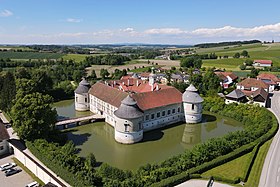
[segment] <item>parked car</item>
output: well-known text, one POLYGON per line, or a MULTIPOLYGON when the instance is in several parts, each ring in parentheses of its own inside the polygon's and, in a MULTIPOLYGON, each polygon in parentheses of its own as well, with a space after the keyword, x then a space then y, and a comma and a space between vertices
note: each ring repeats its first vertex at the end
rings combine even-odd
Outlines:
POLYGON ((25 187, 39 187, 39 184, 35 181, 33 182, 32 182, 26 185, 25 187))
POLYGON ((7 177, 20 172, 23 171, 21 169, 13 168, 6 170, 5 173, 6 178, 7 177))
POLYGON ((0 166, 0 171, 4 171, 12 168, 16 166, 18 166, 14 163, 7 163, 5 164, 0 166))

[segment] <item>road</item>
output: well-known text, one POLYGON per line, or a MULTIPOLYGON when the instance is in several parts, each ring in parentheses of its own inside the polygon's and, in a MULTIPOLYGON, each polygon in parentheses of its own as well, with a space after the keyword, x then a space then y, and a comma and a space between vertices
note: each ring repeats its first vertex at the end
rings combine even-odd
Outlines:
MULTIPOLYGON (((259 184, 259 187, 280 187, 280 130, 278 130, 278 131, 273 139, 272 143, 267 154, 263 168, 259 184)), ((274 93, 274 95, 271 100, 271 109, 270 109, 275 115, 277 118, 279 124, 280 120, 280 93, 279 91, 274 93)))

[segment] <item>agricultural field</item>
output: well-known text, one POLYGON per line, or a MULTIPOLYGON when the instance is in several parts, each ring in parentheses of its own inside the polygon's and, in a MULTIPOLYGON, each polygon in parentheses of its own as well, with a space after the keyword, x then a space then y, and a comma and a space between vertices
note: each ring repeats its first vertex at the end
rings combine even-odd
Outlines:
MULTIPOLYGON (((239 46, 218 47, 214 48, 201 49, 197 49, 197 53, 200 54, 210 53, 214 53, 218 56, 222 56, 227 55, 230 57, 234 55, 234 54, 238 52, 240 53, 244 50, 245 50, 249 51, 250 59, 254 60, 257 59, 265 59, 272 60, 273 62, 273 66, 280 66, 280 43, 275 43, 273 44, 251 44, 239 46)), ((241 58, 237 59, 229 58, 227 59, 203 60, 203 66, 206 67, 214 67, 223 69, 235 71, 239 70, 239 65, 240 65, 247 59, 241 58)))
POLYGON ((0 52, 0 59, 6 59, 8 58, 18 60, 39 59, 57 59, 62 57, 63 55, 64 54, 54 53, 49 53, 31 52, 19 52, 7 51, 3 52, 4 51, 0 52))
POLYGON ((86 60, 84 59, 88 56, 92 56, 103 55, 105 54, 93 54, 89 55, 85 54, 67 54, 61 57, 65 60, 70 60, 70 59, 75 61, 76 62, 80 62, 84 60, 86 60))
POLYGON ((100 70, 103 69, 107 69, 110 74, 112 74, 115 70, 116 69, 122 70, 125 69, 129 68, 131 70, 136 69, 143 68, 144 65, 144 68, 150 66, 152 66, 145 63, 143 62, 141 63, 133 64, 135 63, 129 64, 131 63, 127 64, 118 66, 104 65, 92 65, 91 67, 87 68, 86 69, 88 75, 90 75, 92 70, 94 69, 96 73, 97 77, 100 77, 100 70))
MULTIPOLYGON (((156 64, 166 69, 170 69, 172 67, 180 67, 180 61, 178 60, 149 60, 151 65, 156 65, 156 64), (155 64, 152 64, 153 63, 155 64)), ((148 60, 144 59, 145 60, 139 60, 140 62, 144 62, 148 63, 148 60)))

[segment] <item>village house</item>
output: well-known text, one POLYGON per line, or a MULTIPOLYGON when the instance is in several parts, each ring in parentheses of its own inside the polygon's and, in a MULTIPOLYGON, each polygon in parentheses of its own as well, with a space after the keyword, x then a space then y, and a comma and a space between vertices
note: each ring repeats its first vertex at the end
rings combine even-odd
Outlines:
MULTIPOLYGON (((182 95, 180 91, 173 87, 157 83, 156 82, 156 75, 150 72, 149 81, 127 76, 119 80, 115 80, 95 83, 86 93, 75 93, 75 101, 83 100, 86 103, 82 106, 88 106, 89 111, 102 115, 107 123, 114 127, 115 133, 115 140, 120 143, 129 144, 141 141, 143 137, 143 132, 163 127, 172 124, 183 121, 187 123, 197 123, 201 121, 202 117, 202 104, 203 100, 199 95, 196 88, 191 84, 182 95), (89 100, 85 100, 84 94, 88 94, 89 100)), ((84 87, 85 84, 83 80, 82 80, 77 89, 80 90, 79 87, 84 87)))
POLYGON ((259 80, 263 80, 262 81, 269 85, 269 92, 275 91, 274 90, 279 88, 280 84, 280 80, 276 75, 267 73, 261 73, 261 74, 257 76, 258 81, 259 80))
POLYGON ((260 106, 265 107, 267 106, 267 102, 269 98, 269 85, 262 81, 254 78, 247 78, 237 84, 237 89, 226 95, 226 104, 233 103, 231 102, 242 103, 257 104, 260 106), (243 99, 245 94, 247 101, 243 99), (241 90, 243 94, 240 93, 241 90))
POLYGON ((233 81, 235 81, 239 78, 232 72, 225 72, 219 71, 221 72, 214 72, 219 78, 221 80, 220 84, 222 87, 226 89, 227 88, 235 82, 233 81))
POLYGON ((272 61, 270 60, 254 60, 253 65, 255 67, 271 67, 272 65, 272 61))
POLYGON ((234 90, 228 94, 226 95, 225 96, 225 102, 226 104, 235 103, 246 103, 248 101, 246 96, 240 89, 236 89, 234 90))

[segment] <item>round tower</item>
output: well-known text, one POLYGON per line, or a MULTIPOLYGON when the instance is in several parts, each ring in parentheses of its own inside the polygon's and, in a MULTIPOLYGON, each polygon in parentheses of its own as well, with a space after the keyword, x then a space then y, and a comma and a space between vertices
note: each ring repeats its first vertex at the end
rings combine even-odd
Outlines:
POLYGON ((138 142, 142 140, 143 136, 143 128, 142 123, 144 114, 138 106, 136 101, 129 95, 124 99, 123 99, 119 108, 114 112, 115 118, 115 140, 120 143, 126 144, 130 144, 138 142))
POLYGON ((186 123, 197 123, 201 121, 202 119, 202 106, 203 98, 201 98, 197 91, 197 89, 191 84, 182 95, 182 99, 184 108, 185 119, 186 123))
POLYGON ((84 79, 86 78, 82 78, 82 80, 79 84, 79 85, 74 92, 75 92, 75 110, 80 111, 85 111, 89 110, 89 102, 88 93, 90 86, 90 84, 84 79))

